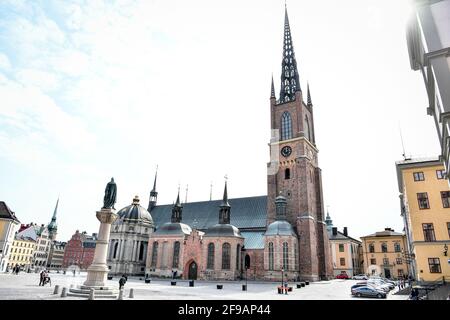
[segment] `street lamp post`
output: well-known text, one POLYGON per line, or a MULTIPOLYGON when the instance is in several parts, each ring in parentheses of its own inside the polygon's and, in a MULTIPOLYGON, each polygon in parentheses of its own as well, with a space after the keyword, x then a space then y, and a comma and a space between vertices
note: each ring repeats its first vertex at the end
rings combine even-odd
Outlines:
POLYGON ((281 286, 283 289, 284 281, 284 268, 281 269, 282 275, 281 286))

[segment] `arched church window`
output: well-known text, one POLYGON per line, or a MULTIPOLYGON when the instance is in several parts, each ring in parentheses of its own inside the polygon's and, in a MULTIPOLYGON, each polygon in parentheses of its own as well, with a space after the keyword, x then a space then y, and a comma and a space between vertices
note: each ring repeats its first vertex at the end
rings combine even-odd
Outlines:
POLYGON ((269 253, 268 257, 269 261, 269 270, 274 270, 274 255, 273 244, 271 241, 269 244, 269 253))
POLYGON ((224 243, 222 246, 222 269, 225 270, 229 270, 230 268, 230 253, 231 247, 229 243, 224 243))
POLYGON ((249 263, 251 262, 250 257, 248 254, 246 254, 245 259, 245 267, 246 269, 250 269, 251 264, 249 263))
POLYGON ((114 246, 114 250, 113 257, 115 259, 117 255, 118 247, 118 242, 116 242, 114 246))
POLYGON ((139 260, 142 260, 143 259, 144 251, 144 243, 142 243, 140 244, 139 253, 139 260))
POLYGON ((153 244, 152 253, 151 266, 152 268, 156 268, 157 261, 158 247, 158 242, 155 241, 153 244))
POLYGON ((214 260, 215 248, 214 243, 209 243, 208 247, 207 264, 207 269, 214 269, 214 260))
POLYGON ((290 179, 290 170, 291 169, 287 168, 285 170, 285 177, 286 181, 288 179, 290 179))
POLYGON ((285 140, 293 138, 292 137, 292 123, 291 116, 289 112, 285 111, 282 115, 281 122, 281 140, 285 140))
POLYGON ((178 268, 179 264, 179 258, 180 246, 180 242, 178 241, 177 240, 174 244, 173 258, 173 262, 172 267, 174 268, 178 268))
POLYGON ((240 270, 240 252, 241 248, 239 243, 236 248, 236 270, 240 270))
POLYGON ((285 270, 289 270, 289 260, 288 262, 289 255, 288 248, 288 244, 289 243, 285 242, 283 244, 283 269, 285 270))

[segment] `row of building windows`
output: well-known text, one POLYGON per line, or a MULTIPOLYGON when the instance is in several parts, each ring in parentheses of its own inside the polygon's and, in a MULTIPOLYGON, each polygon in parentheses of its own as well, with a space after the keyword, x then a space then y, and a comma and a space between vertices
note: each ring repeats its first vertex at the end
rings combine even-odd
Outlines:
POLYGON ((34 244, 32 243, 16 242, 15 243, 14 241, 13 246, 18 247, 30 247, 30 248, 34 246, 34 244))
MULTIPOLYGON (((413 175, 414 181, 425 181, 425 176, 423 172, 414 172, 413 175)), ((436 170, 436 175, 437 179, 444 179, 445 175, 445 171, 443 170, 436 170)))
MULTIPOLYGON (((32 250, 30 249, 23 249, 23 253, 26 254, 31 254, 32 252, 32 250)), ((14 253, 22 253, 22 249, 14 248, 14 253)))
MULTIPOLYGON (((417 193, 418 205, 419 203, 419 209, 430 209, 429 199, 428 196, 427 192, 423 192, 421 193, 417 193)), ((449 202, 450 195, 450 191, 441 191, 441 197, 443 208, 449 208, 450 206, 450 200, 449 202)))
MULTIPOLYGON (((382 243, 381 246, 381 252, 386 253, 388 252, 388 248, 387 243, 382 243)), ((397 252, 401 252, 401 248, 400 243, 396 242, 395 244, 394 242, 394 251, 397 252)), ((371 253, 375 253, 375 246, 372 242, 370 245, 369 243, 369 252, 371 253)))
MULTIPOLYGON (((401 258, 396 258, 395 264, 399 265, 403 264, 403 259, 401 258)), ((389 266, 389 258, 383 258, 383 265, 385 266, 389 266)), ((371 257, 370 262, 372 265, 376 265, 376 258, 372 258, 371 257)))
POLYGON ((11 260, 15 261, 16 259, 17 258, 17 261, 30 261, 31 259, 31 257, 27 256, 28 257, 22 256, 17 256, 16 258, 15 254, 14 256, 10 256, 10 260, 11 260))
MULTIPOLYGON (((424 241, 431 242, 436 240, 433 223, 423 223, 422 226, 423 227, 424 241)), ((448 235, 450 239, 450 222, 447 222, 447 225, 448 235)))

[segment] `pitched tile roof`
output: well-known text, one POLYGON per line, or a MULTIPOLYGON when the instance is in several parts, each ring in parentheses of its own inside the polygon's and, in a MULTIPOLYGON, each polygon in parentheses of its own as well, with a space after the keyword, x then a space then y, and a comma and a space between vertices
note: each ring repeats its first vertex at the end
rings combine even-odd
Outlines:
POLYGON ((12 211, 10 209, 6 204, 4 201, 0 201, 0 218, 5 219, 13 220, 19 222, 20 222, 15 215, 16 214, 12 211))
MULTIPOLYGON (((231 207, 230 223, 243 231, 247 229, 265 229, 266 225, 267 207, 267 196, 255 196, 251 197, 229 199, 229 203, 231 207)), ((214 200, 212 201, 193 202, 183 204, 182 218, 182 222, 192 227, 203 231, 219 222, 219 206, 223 200, 214 200)), ((163 223, 170 222, 173 204, 167 205, 158 205, 150 212, 155 223, 156 228, 159 228, 163 223)))

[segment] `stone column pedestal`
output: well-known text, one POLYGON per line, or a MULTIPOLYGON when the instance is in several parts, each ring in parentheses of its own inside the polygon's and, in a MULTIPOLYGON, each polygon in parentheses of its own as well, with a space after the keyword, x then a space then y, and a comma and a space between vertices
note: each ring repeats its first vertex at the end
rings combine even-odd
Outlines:
POLYGON ((96 245, 93 262, 87 270, 87 279, 84 283, 84 287, 88 287, 98 289, 104 287, 107 279, 107 275, 109 271, 107 264, 107 257, 109 242, 111 225, 118 217, 114 209, 108 208, 109 209, 102 208, 101 210, 96 212, 97 219, 101 222, 96 245))

